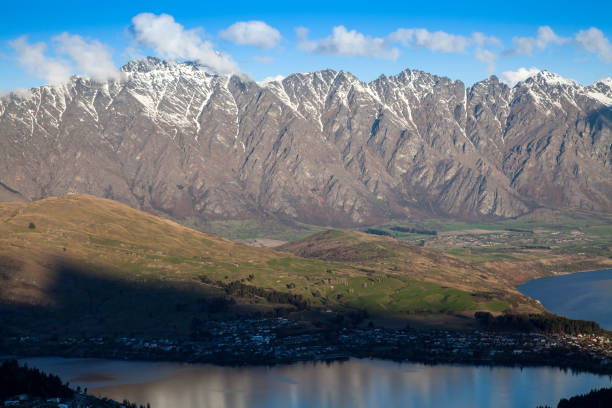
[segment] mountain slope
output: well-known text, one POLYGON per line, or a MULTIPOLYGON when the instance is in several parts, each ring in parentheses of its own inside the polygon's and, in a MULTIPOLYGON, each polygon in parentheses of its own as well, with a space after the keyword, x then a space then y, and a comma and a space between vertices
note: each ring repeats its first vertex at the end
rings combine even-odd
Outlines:
POLYGON ((390 251, 399 251, 404 258, 392 259, 400 268, 393 269, 381 264, 373 265, 367 259, 330 261, 301 258, 287 253, 252 247, 207 235, 110 200, 80 194, 32 202, 0 204, 0 328, 21 333, 53 334, 69 332, 75 335, 128 334, 188 335, 192 319, 223 318, 281 313, 308 319, 329 309, 339 313, 364 309, 373 315, 408 318, 425 314, 443 316, 447 313, 471 313, 475 310, 498 312, 510 308, 517 310, 541 310, 534 302, 481 272, 460 260, 392 242, 386 243, 390 251))
POLYGON ((148 58, 124 65, 122 80, 102 84, 76 77, 63 86, 34 88, 28 95, 12 94, 0 100, 0 200, 31 200, 74 192, 112 198, 154 213, 195 220, 264 218, 275 217, 322 225, 353 225, 377 223, 395 218, 446 215, 465 218, 514 217, 538 208, 577 208, 605 212, 612 212, 612 79, 604 79, 586 87, 544 71, 510 88, 493 77, 466 88, 463 82, 411 70, 365 83, 347 72, 324 71, 291 75, 283 79, 256 83, 243 78, 212 75, 196 65, 148 58))

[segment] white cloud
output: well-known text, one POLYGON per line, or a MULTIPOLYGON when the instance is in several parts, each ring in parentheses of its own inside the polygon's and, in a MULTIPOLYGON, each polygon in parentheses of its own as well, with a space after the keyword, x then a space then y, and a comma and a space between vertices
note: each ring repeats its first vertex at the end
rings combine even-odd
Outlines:
POLYGON ((554 32, 549 26, 542 26, 538 28, 536 37, 514 37, 513 40, 516 48, 511 52, 517 54, 524 54, 531 55, 535 47, 536 49, 542 50, 552 44, 561 45, 568 43, 570 39, 558 36, 554 32))
POLYGON ((600 59, 607 63, 612 62, 612 45, 607 37, 605 37, 602 31, 594 27, 592 27, 587 30, 580 30, 575 37, 576 42, 584 49, 592 53, 597 53, 600 59))
POLYGON ((132 43, 134 44, 131 44, 123 50, 121 56, 127 58, 128 60, 141 59, 145 58, 147 56, 143 52, 138 45, 139 44, 132 43))
POLYGON ((503 71, 501 81, 513 87, 517 83, 535 75, 541 71, 536 67, 526 68, 522 67, 515 71, 503 71))
POLYGON ((222 73, 238 73, 239 69, 235 61, 228 55, 215 51, 211 42, 202 40, 197 29, 185 30, 183 26, 175 21, 173 17, 167 14, 155 15, 151 13, 140 13, 132 19, 132 28, 136 41, 146 46, 153 48, 156 53, 164 58, 194 60, 208 67, 212 70, 222 73))
POLYGON ((41 42, 33 44, 29 44, 25 35, 9 42, 9 44, 16 52, 19 63, 34 75, 47 81, 52 84, 60 84, 69 80, 72 71, 69 63, 65 61, 45 56, 46 44, 41 42))
POLYGON ((226 29, 221 31, 218 35, 227 40, 242 45, 250 45, 261 48, 272 48, 276 46, 282 38, 280 32, 276 29, 268 25, 262 21, 245 21, 243 22, 237 22, 233 24, 226 29))
POLYGON ((268 64, 273 62, 274 60, 274 58, 270 56, 252 56, 253 60, 257 62, 264 63, 268 64))
POLYGON ((393 42, 398 42, 407 47, 413 46, 426 48, 433 51, 437 51, 449 53, 463 53, 470 44, 470 40, 466 37, 459 35, 449 34, 443 31, 431 32, 422 28, 412 29, 400 28, 388 36, 389 40, 393 42))
POLYGON ((58 52, 69 56, 76 64, 83 75, 101 81, 120 78, 120 74, 112 61, 110 48, 96 40, 88 42, 78 35, 70 35, 65 32, 60 35, 53 37, 52 41, 55 43, 58 52))
POLYGON ((262 80, 258 82, 257 82, 260 86, 264 86, 272 82, 278 82, 282 81, 285 77, 281 75, 277 75, 275 76, 271 76, 267 77, 262 80))
POLYGON ((498 57, 497 53, 492 52, 489 50, 477 48, 475 55, 475 58, 479 61, 487 63, 487 70, 489 74, 493 73, 495 69, 495 63, 498 57))
POLYGON ((309 31, 307 28, 303 27, 297 27, 295 29, 298 42, 298 46, 302 47, 303 46, 307 46, 309 31))
POLYGON ((11 93, 14 95, 23 99, 27 99, 33 96, 33 95, 30 89, 22 88, 17 88, 11 93))
POLYGON ((419 47, 428 49, 435 52, 454 53, 465 53, 474 46, 474 57, 479 61, 487 63, 487 69, 490 74, 495 70, 495 62, 498 57, 497 53, 487 49, 484 47, 498 47, 502 46, 501 40, 494 36, 488 36, 480 32, 475 32, 469 37, 452 34, 442 31, 431 32, 426 29, 420 28, 400 28, 389 35, 387 39, 391 42, 398 42, 407 47, 419 47))
POLYGON ((394 60, 399 56, 399 51, 395 48, 390 49, 385 39, 367 36, 354 30, 349 31, 343 26, 335 26, 332 31, 332 35, 322 39, 316 40, 308 40, 308 29, 301 27, 296 29, 299 48, 307 52, 343 56, 355 56, 370 57, 394 60))
POLYGON ((494 36, 487 36, 480 32, 474 32, 471 39, 473 43, 480 47, 489 46, 502 46, 502 43, 500 39, 494 36))

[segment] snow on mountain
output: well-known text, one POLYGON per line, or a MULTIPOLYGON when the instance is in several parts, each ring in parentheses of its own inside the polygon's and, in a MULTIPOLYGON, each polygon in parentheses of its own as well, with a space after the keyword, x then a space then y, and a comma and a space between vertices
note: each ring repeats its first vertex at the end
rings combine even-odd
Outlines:
POLYGON ((0 199, 32 199, 76 191, 115 198, 134 206, 179 217, 213 218, 288 217, 315 223, 359 224, 418 214, 448 214, 471 217, 520 215, 540 206, 556 208, 573 207, 599 211, 612 211, 611 132, 612 78, 605 78, 586 87, 545 70, 510 87, 493 76, 468 87, 460 82, 411 69, 389 77, 383 75, 367 84, 346 71, 326 70, 272 78, 257 83, 241 77, 215 75, 196 64, 147 58, 128 62, 121 70, 122 79, 100 83, 75 76, 67 84, 34 88, 27 93, 5 95, 0 101, 0 186, 0 199))

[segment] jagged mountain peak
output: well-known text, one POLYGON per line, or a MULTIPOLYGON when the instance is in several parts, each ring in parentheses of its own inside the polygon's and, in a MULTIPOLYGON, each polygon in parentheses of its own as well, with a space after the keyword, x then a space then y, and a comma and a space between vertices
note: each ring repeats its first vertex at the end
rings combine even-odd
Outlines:
POLYGON ((604 78, 588 86, 583 86, 574 80, 566 78, 558 74, 544 70, 516 84, 513 89, 516 95, 529 94, 531 98, 538 106, 543 108, 550 113, 550 109, 555 108, 565 111, 569 108, 584 109, 584 102, 580 101, 585 98, 605 106, 612 106, 612 87, 608 84, 612 83, 612 79, 608 78, 604 78))
POLYGON ((418 70, 406 69, 395 75, 390 76, 391 79, 405 83, 421 82, 425 81, 432 82, 436 82, 443 78, 433 74, 418 70))
POLYGON ((500 83, 500 82, 499 78, 495 75, 490 75, 486 80, 492 83, 500 83))
POLYGON ((294 82, 304 82, 321 81, 329 83, 341 73, 331 69, 322 70, 310 72, 294 73, 282 79, 283 83, 294 82))
POLYGON ((508 85, 501 81, 500 80, 496 75, 491 75, 485 79, 481 81, 476 83, 476 84, 481 83, 492 84, 490 85, 497 86, 501 86, 506 88, 510 88, 508 85))
POLYGON ((279 76, 267 78, 257 82, 259 86, 273 90, 282 99, 289 102, 290 106, 298 101, 290 101, 289 93, 295 96, 295 92, 299 92, 298 89, 307 90, 318 98, 322 97, 321 93, 327 93, 329 87, 334 79, 338 76, 338 72, 330 69, 310 72, 294 73, 287 76, 279 76))
POLYGON ((579 83, 574 80, 566 78, 560 75, 546 70, 542 70, 535 74, 516 84, 516 86, 529 85, 535 83, 539 85, 557 86, 574 87, 582 87, 579 83))
POLYGON ((178 61, 161 59, 157 57, 148 56, 143 58, 131 60, 122 66, 120 70, 124 72, 130 72, 145 73, 153 71, 174 70, 182 68, 189 68, 195 70, 206 70, 206 67, 194 61, 178 61))
POLYGON ((196 63, 167 61, 151 57, 126 63, 122 80, 99 83, 76 78, 64 85, 34 88, 25 99, 8 96, 0 101, 0 170, 0 199, 30 199, 74 191, 111 197, 137 207, 179 218, 192 217, 203 219, 278 216, 308 222, 355 225, 382 221, 396 217, 448 214, 465 217, 518 216, 538 206, 612 211, 611 136, 610 123, 601 105, 612 106, 611 78, 605 78, 585 88, 554 74, 542 72, 511 89, 494 75, 467 88, 463 82, 417 70, 405 70, 393 76, 382 75, 368 84, 347 71, 325 70, 293 74, 256 83, 244 77, 215 75, 196 63))
POLYGON ((603 78, 595 82, 591 85, 589 87, 605 94, 610 97, 612 97, 612 77, 606 77, 608 78, 603 78))
POLYGON ((286 77, 282 75, 276 75, 276 76, 264 78, 263 80, 257 82, 258 85, 264 87, 272 83, 275 83, 282 82, 286 77))
POLYGON ((142 81, 159 81, 166 77, 172 77, 176 78, 183 77, 198 81, 209 82, 211 78, 223 79, 228 82, 230 78, 235 77, 245 82, 253 82, 248 76, 239 73, 235 74, 221 74, 213 71, 196 61, 182 61, 166 60, 155 57, 147 57, 130 61, 121 68, 122 76, 120 82, 124 82, 131 79, 138 79, 142 81))
POLYGON ((155 57, 148 56, 141 59, 135 59, 129 61, 121 67, 121 71, 128 72, 150 72, 156 70, 165 70, 180 63, 155 57))
POLYGON ((360 79, 355 75, 348 71, 344 70, 339 70, 341 71, 338 71, 336 76, 336 81, 343 82, 350 82, 348 83, 358 82, 365 85, 365 82, 360 79))
POLYGON ((605 86, 609 88, 612 88, 612 77, 608 77, 597 80, 592 84, 594 85, 601 85, 605 86))
POLYGON ((492 89, 500 89, 507 90, 512 89, 507 84, 499 80, 498 76, 492 75, 487 78, 477 82, 472 85, 473 86, 468 87, 469 92, 473 92, 477 90, 480 92, 485 92, 492 89))

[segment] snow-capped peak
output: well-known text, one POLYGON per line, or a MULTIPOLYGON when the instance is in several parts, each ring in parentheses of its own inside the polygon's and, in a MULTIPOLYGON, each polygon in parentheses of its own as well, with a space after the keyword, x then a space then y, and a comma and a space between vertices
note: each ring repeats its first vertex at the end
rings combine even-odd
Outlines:
POLYGON ((264 87, 274 82, 281 82, 285 77, 281 75, 275 75, 277 76, 273 76, 267 77, 262 80, 257 82, 258 85, 264 87))
POLYGON ((577 82, 571 79, 566 78, 554 73, 544 70, 539 72, 532 77, 536 81, 545 83, 549 85, 555 85, 576 86, 581 86, 577 82))
POLYGON ((612 107, 612 77, 606 77, 608 78, 603 78, 597 81, 590 86, 584 88, 587 90, 586 94, 591 98, 596 100, 606 106, 612 107))
POLYGON ((612 77, 607 77, 598 80, 592 84, 592 86, 600 88, 601 86, 609 88, 611 91, 612 89, 612 77))
POLYGON ((121 71, 128 72, 150 72, 156 70, 165 69, 169 68, 172 62, 149 56, 141 59, 131 60, 121 67, 121 71))
POLYGON ((155 57, 148 56, 144 58, 136 60, 131 60, 121 67, 121 72, 132 73, 147 73, 155 71, 183 71, 187 70, 194 71, 202 71, 212 73, 207 67, 195 61, 183 61, 165 60, 155 57))

